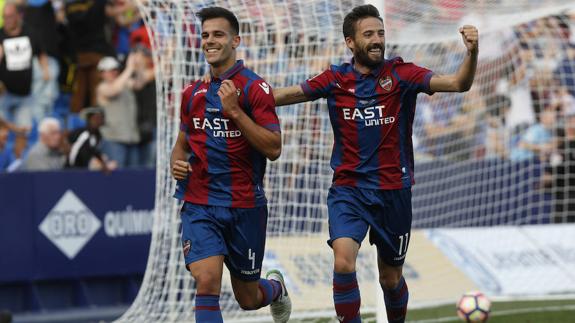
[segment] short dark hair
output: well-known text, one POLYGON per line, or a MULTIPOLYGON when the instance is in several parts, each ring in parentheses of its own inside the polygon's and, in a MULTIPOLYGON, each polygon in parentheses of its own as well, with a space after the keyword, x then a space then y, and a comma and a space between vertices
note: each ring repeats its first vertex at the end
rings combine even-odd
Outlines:
POLYGON ((235 15, 230 11, 224 8, 220 7, 209 7, 201 9, 198 13, 197 11, 196 15, 200 19, 202 24, 207 20, 217 18, 222 18, 226 19, 229 23, 232 29, 235 33, 235 35, 239 35, 239 23, 235 15))
POLYGON ((352 9, 352 11, 345 16, 343 24, 343 32, 344 38, 351 37, 355 35, 355 26, 357 22, 361 19, 369 17, 373 17, 379 19, 382 23, 383 21, 380 15, 378 9, 374 6, 370 4, 358 6, 352 9))

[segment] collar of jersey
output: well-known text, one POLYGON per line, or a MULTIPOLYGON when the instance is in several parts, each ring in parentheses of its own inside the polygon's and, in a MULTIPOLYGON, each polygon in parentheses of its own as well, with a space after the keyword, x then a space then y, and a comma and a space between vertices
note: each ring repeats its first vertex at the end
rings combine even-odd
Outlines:
POLYGON ((358 75, 370 75, 376 78, 379 77, 379 76, 385 65, 388 61, 387 59, 384 59, 382 63, 380 63, 378 67, 374 69, 373 69, 367 74, 362 74, 356 70, 355 70, 354 66, 354 62, 355 62, 354 58, 352 57, 350 62, 349 64, 352 71, 358 75))
POLYGON ((244 68, 244 65, 243 60, 237 60, 235 64, 230 68, 223 73, 221 74, 219 78, 215 77, 212 74, 212 81, 219 80, 223 81, 224 80, 229 79, 232 77, 244 68))

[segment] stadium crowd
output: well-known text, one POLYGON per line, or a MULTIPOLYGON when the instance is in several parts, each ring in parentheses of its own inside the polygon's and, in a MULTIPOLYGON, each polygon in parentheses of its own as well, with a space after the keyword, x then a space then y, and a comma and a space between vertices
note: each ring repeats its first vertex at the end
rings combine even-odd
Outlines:
POLYGON ((155 165, 156 105, 155 75, 153 67, 149 37, 138 10, 132 0, 6 0, 0 2, 1 14, 0 45, 0 172, 51 170, 70 168, 86 168, 106 171, 128 167, 151 167, 155 165))

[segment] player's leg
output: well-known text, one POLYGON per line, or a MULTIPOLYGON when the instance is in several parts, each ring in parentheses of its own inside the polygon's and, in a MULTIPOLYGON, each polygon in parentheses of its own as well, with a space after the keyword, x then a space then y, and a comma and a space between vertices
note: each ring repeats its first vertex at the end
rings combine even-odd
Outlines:
POLYGON ((191 273, 196 283, 197 291, 195 302, 195 322, 223 322, 219 303, 224 257, 228 253, 220 227, 220 208, 216 207, 191 204, 186 202, 181 209, 182 229, 182 244, 186 267, 191 273))
POLYGON ((380 210, 378 215, 370 220, 371 227, 370 234, 370 243, 377 245, 378 255, 379 281, 384 294, 387 315, 389 323, 399 323, 405 321, 409 292, 402 274, 402 268, 409 244, 411 225, 411 189, 393 190, 379 191, 377 195, 380 202, 380 210))
POLYGON ((338 238, 332 242, 332 246, 334 254, 333 294, 334 305, 339 322, 361 322, 360 313, 361 297, 356 275, 356 270, 355 265, 360 245, 354 240, 350 238, 338 238))
POLYGON ((219 298, 221 287, 221 282, 223 269, 224 255, 213 256, 190 263, 188 267, 196 283, 197 291, 195 301, 195 318, 196 322, 223 322, 219 302, 219 298))
POLYGON ((280 296, 282 291, 282 287, 280 283, 274 280, 263 279, 261 278, 256 281, 244 281, 237 277, 232 276, 231 279, 235 297, 242 309, 247 310, 255 310, 268 305, 280 296))
POLYGON ((368 224, 360 214, 366 212, 363 202, 364 198, 358 189, 349 187, 331 187, 328 196, 329 226, 330 238, 328 242, 333 249, 334 254, 333 299, 337 317, 340 322, 361 322, 360 311, 361 297, 356 275, 356 260, 361 242, 364 238, 368 229, 368 224))
POLYGON ((402 274, 402 265, 398 266, 392 266, 387 264, 378 256, 379 281, 381 287, 384 292, 384 299, 386 307, 388 322, 393 323, 404 322, 405 320, 409 295, 408 287, 402 274))
POLYGON ((231 209, 232 218, 231 225, 227 226, 226 237, 229 253, 225 260, 226 265, 230 271, 232 278, 232 287, 237 301, 244 310, 254 310, 272 304, 272 315, 275 322, 287 322, 291 313, 291 304, 281 276, 272 275, 267 279, 260 278, 265 246, 267 219, 267 205, 250 209, 231 209))

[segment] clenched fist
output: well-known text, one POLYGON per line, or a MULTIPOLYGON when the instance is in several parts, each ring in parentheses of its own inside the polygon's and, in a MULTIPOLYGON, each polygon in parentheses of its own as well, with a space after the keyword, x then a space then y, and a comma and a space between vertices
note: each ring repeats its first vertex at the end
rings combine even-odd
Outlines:
POLYGON ((182 160, 175 160, 172 166, 172 176, 177 180, 185 180, 190 173, 192 172, 192 168, 190 164, 186 161, 182 160))
POLYGON ((225 113, 232 119, 236 118, 241 110, 238 100, 238 91, 234 84, 232 80, 224 80, 221 85, 218 91, 218 95, 221 100, 223 111, 225 113))
POLYGON ((474 53, 478 51, 478 42, 479 38, 478 31, 476 27, 471 25, 465 25, 459 29, 460 34, 461 33, 463 41, 465 45, 470 52, 474 53))

